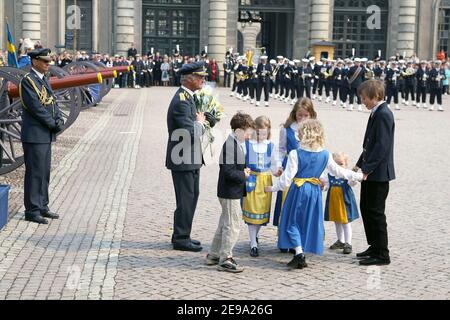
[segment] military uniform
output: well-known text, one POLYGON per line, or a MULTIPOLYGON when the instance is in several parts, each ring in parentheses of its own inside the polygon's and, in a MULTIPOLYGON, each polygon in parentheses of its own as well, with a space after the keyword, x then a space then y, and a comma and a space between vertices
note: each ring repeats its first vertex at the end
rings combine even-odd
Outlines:
MULTIPOLYGON (((355 65, 349 69, 348 77, 349 89, 349 95, 350 105, 348 110, 351 111, 353 110, 353 106, 355 97, 356 95, 358 106, 358 111, 362 111, 361 99, 360 98, 358 94, 357 96, 357 90, 359 87, 364 81, 365 73, 365 69, 363 66, 359 65, 355 65)), ((361 61, 358 59, 355 59, 356 64, 357 63, 361 61)))
POLYGON ((299 84, 300 92, 298 95, 299 99, 300 98, 304 97, 305 94, 310 100, 311 98, 311 92, 313 71, 309 63, 309 59, 303 59, 303 65, 299 70, 299 84))
POLYGON ((445 71, 441 66, 441 61, 435 61, 435 67, 429 72, 429 76, 428 81, 429 79, 430 97, 430 111, 434 111, 434 105, 437 99, 438 111, 444 111, 442 104, 443 82, 446 78, 445 71))
MULTIPOLYGON (((204 132, 205 128, 203 124, 196 121, 197 118, 196 97, 190 90, 182 86, 176 93, 171 102, 167 113, 168 139, 166 161, 166 167, 172 171, 172 176, 176 198, 176 209, 174 215, 174 225, 172 238, 172 242, 175 250, 192 251, 201 251, 202 249, 198 242, 194 242, 190 237, 194 215, 196 208, 199 195, 199 191, 200 169, 204 163, 203 159, 200 139, 204 132)), ((185 75, 195 73, 203 76, 207 76, 202 61, 197 63, 187 64, 180 69, 180 75, 185 75)))
POLYGON ((418 107, 420 107, 420 103, 422 100, 423 108, 428 108, 426 104, 427 91, 427 87, 429 75, 429 71, 426 66, 427 62, 422 60, 420 68, 417 70, 415 75, 416 79, 416 103, 418 107))
MULTIPOLYGON (((59 217, 51 213, 48 206, 49 202, 48 187, 49 187, 51 163, 51 143, 56 141, 56 134, 63 130, 64 122, 62 115, 58 107, 55 96, 48 82, 44 76, 32 68, 30 72, 21 81, 19 87, 20 97, 23 105, 21 139, 24 152, 25 170, 24 193, 25 216, 26 220, 41 223, 47 223, 44 217, 53 218, 59 217)), ((48 61, 50 60, 49 54, 51 50, 45 49, 31 51, 29 54, 32 59, 42 59, 48 61)))
MULTIPOLYGON (((257 89, 257 105, 258 107, 261 100, 262 92, 264 90, 265 104, 267 107, 269 104, 269 95, 271 82, 272 67, 269 63, 265 62, 267 63, 259 63, 257 67, 258 82, 257 89)), ((266 59, 263 61, 267 61, 267 56, 266 59)))

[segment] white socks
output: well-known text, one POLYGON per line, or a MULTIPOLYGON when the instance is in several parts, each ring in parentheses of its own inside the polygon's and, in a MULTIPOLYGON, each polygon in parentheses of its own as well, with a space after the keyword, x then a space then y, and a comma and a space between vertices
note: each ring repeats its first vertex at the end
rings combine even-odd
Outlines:
POLYGON ((345 239, 343 225, 339 223, 335 223, 336 231, 336 232, 338 239, 341 243, 345 243, 345 239))
POLYGON ((251 248, 259 247, 258 246, 256 239, 258 236, 261 226, 259 225, 248 225, 250 241, 252 243, 250 244, 251 248))
POLYGON ((352 228, 350 223, 347 224, 335 223, 336 231, 337 236, 340 242, 345 243, 352 244, 352 228))
POLYGON ((298 255, 303 253, 303 250, 301 246, 297 247, 295 249, 295 255, 298 255))

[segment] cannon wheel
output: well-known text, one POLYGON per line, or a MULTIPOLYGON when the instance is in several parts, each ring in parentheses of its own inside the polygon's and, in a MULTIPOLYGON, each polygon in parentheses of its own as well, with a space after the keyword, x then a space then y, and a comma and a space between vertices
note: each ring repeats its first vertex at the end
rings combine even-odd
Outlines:
POLYGON ((21 141, 21 133, 22 121, 21 117, 22 111, 21 99, 10 100, 8 96, 8 82, 18 86, 22 78, 26 75, 25 71, 16 68, 6 67, 1 67, 0 70, 0 175, 8 173, 13 171, 22 165, 24 161, 23 151, 21 141))
MULTIPOLYGON (((78 117, 81 110, 81 101, 80 97, 81 93, 79 88, 69 88, 65 89, 55 90, 54 93, 57 98, 57 102, 65 121, 65 129, 69 128, 75 121, 78 117)), ((56 77, 60 79, 65 77, 69 75, 67 72, 60 68, 55 66, 51 66, 49 70, 50 77, 56 77)), ((32 67, 29 66, 22 69, 28 73, 32 67)), ((61 134, 62 132, 58 133, 61 134)))
MULTIPOLYGON (((106 85, 105 81, 100 85, 92 85, 80 87, 81 97, 81 104, 82 110, 96 105, 101 102, 106 85)), ((101 71, 99 67, 91 62, 83 61, 76 61, 78 62, 73 62, 63 68, 63 70, 67 72, 71 75, 77 75, 89 72, 97 72, 101 71)))

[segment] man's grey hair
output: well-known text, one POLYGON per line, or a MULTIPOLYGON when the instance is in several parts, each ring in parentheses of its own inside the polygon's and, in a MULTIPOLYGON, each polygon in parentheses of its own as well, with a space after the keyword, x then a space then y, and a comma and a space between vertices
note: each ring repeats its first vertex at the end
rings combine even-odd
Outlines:
POLYGON ((183 84, 190 81, 193 77, 193 75, 192 74, 188 74, 186 75, 182 75, 180 81, 183 84))

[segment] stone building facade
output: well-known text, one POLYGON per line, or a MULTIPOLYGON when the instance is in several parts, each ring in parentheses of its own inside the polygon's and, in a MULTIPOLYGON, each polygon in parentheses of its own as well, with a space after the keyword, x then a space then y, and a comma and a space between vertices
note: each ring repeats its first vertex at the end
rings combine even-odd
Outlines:
MULTIPOLYGON (((51 48, 66 46, 67 50, 76 48, 92 51, 124 54, 132 42, 140 52, 146 53, 152 50, 171 54, 178 44, 182 54, 194 54, 206 49, 209 55, 222 61, 227 50, 231 48, 235 51, 265 47, 270 56, 283 55, 294 58, 301 58, 310 50, 312 44, 324 40, 334 42, 337 56, 348 56, 354 48, 357 56, 372 56, 380 49, 384 58, 399 52, 410 56, 415 53, 420 57, 430 59, 440 50, 449 51, 450 0, 214 0, 0 0, 0 26, 4 26, 7 16, 16 40, 26 38, 40 41, 51 48), (74 17, 73 5, 80 7, 80 30, 69 30, 68 21, 74 17), (250 16, 254 19, 262 21, 250 23, 250 16)), ((0 44, 4 49, 6 42, 5 27, 0 28, 0 44)))

